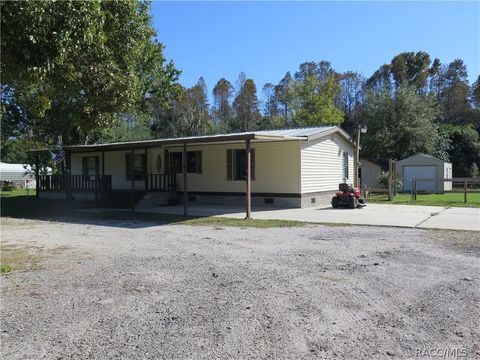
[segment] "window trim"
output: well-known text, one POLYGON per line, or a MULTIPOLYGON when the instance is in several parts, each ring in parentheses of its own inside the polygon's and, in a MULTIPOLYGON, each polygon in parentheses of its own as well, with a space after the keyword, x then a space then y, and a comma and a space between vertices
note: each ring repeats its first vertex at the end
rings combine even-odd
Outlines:
MULTIPOLYGON (((171 151, 165 150, 165 173, 179 174, 183 174, 183 151, 171 151), (179 171, 173 171, 171 166, 172 166, 172 156, 181 156, 179 161, 180 165, 180 169, 174 169, 179 171)), ((187 151, 187 174, 203 174, 203 152, 200 150, 196 150, 194 151, 187 151), (189 157, 195 157, 195 169, 189 168, 189 157)))
POLYGON ((83 156, 82 159, 82 175, 85 176, 95 176, 99 175, 99 157, 97 156, 83 156), (88 165, 89 159, 94 159, 94 168, 89 168, 88 165), (94 174, 89 174, 89 170, 93 170, 92 169, 94 170, 94 174))
MULTIPOLYGON (((226 154, 227 160, 226 164, 227 174, 227 181, 246 181, 246 168, 245 170, 245 174, 244 178, 240 179, 236 178, 237 171, 236 166, 236 152, 245 152, 246 154, 246 149, 227 149, 226 154)), ((255 167, 255 149, 251 148, 251 171, 250 178, 251 176, 251 181, 255 181, 255 172, 256 174, 255 167)))
POLYGON ((349 153, 345 151, 343 151, 343 162, 342 166, 343 172, 343 178, 345 179, 349 179, 349 153))
MULTIPOLYGON (((133 181, 145 181, 145 175, 147 170, 147 166, 145 154, 134 154, 134 164, 133 162, 134 167, 133 172, 134 170, 133 181), (135 158, 141 158, 141 166, 139 170, 135 168, 135 158)), ((132 181, 132 177, 130 173, 131 168, 130 157, 130 153, 125 153, 125 177, 126 181, 132 181)))

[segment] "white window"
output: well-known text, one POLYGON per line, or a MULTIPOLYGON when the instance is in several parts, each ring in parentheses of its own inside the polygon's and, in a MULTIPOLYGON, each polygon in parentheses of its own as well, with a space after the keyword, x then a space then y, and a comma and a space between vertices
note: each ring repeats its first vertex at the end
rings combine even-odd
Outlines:
POLYGON ((349 177, 349 155, 347 152, 343 152, 343 177, 346 179, 350 178, 349 177))

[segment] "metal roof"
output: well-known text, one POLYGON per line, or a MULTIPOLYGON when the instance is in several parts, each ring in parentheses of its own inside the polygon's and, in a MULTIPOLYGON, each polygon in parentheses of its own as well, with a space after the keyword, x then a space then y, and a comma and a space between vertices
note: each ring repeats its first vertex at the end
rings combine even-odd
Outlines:
POLYGON ((255 131, 254 133, 260 135, 258 136, 265 135, 269 136, 288 137, 308 137, 319 134, 323 132, 331 130, 337 128, 334 126, 326 126, 322 127, 308 127, 304 128, 286 129, 271 130, 255 131))
MULTIPOLYGON (((325 126, 321 127, 313 127, 289 129, 267 130, 211 135, 169 138, 135 141, 100 144, 66 146, 65 148, 72 151, 95 151, 121 149, 130 149, 152 147, 167 145, 202 143, 229 142, 249 140, 256 141, 279 141, 294 140, 307 141, 315 139, 337 132, 346 140, 353 143, 352 139, 342 128, 335 126, 325 126)), ((34 150, 33 153, 39 153, 44 152, 47 150, 34 150)))

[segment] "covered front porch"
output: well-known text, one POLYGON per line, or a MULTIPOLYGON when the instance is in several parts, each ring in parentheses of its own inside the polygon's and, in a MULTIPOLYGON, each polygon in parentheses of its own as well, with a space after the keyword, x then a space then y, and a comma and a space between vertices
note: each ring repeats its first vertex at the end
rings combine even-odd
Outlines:
POLYGON ((52 175, 39 174, 41 156, 49 156, 48 151, 42 150, 32 151, 35 158, 35 174, 37 181, 37 197, 66 200, 73 208, 80 202, 90 203, 92 207, 114 207, 120 203, 124 206, 127 199, 131 211, 136 211, 144 199, 154 198, 158 205, 167 205, 181 207, 183 215, 189 215, 189 202, 195 196, 189 196, 190 155, 195 152, 195 146, 217 143, 231 143, 244 148, 245 156, 244 193, 243 191, 245 216, 250 218, 251 210, 251 141, 256 137, 251 133, 224 137, 216 136, 170 139, 96 145, 64 146, 65 159, 59 168, 59 173, 52 175), (176 172, 167 172, 174 168, 173 160, 177 160, 176 172), (175 149, 175 159, 167 154, 175 149))

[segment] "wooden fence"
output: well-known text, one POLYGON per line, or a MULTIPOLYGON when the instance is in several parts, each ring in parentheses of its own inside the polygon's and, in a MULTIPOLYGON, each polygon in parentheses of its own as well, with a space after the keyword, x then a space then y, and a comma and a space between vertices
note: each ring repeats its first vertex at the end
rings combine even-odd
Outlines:
MULTIPOLYGON (((467 203, 468 198, 467 193, 473 193, 475 188, 480 187, 480 178, 445 178, 440 180, 447 183, 451 183, 451 188, 443 191, 445 193, 464 193, 464 203, 467 203), (453 186, 458 183, 461 186, 453 186)), ((417 200, 417 196, 419 193, 424 194, 432 194, 436 193, 435 191, 421 190, 417 189, 419 182, 437 182, 439 179, 425 178, 411 178, 412 183, 411 190, 411 196, 413 200, 417 200)))

